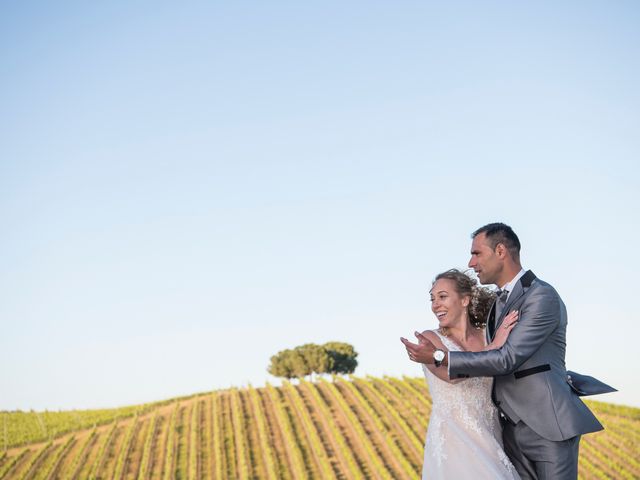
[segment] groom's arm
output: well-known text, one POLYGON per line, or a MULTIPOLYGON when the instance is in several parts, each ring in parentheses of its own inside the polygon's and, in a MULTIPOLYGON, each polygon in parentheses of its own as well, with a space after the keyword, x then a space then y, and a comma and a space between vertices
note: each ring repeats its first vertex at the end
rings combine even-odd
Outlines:
POLYGON ((557 327, 562 317, 563 306, 559 296, 552 287, 544 285, 529 293, 528 297, 520 308, 520 317, 517 325, 513 330, 503 347, 499 349, 481 352, 450 352, 447 359, 449 374, 450 378, 460 378, 503 375, 513 373, 530 357, 535 353, 557 327))

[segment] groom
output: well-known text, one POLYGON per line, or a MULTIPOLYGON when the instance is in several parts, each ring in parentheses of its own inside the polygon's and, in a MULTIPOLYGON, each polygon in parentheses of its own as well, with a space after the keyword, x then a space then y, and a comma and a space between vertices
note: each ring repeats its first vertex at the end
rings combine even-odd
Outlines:
POLYGON ((500 287, 499 295, 487 319, 487 342, 491 341, 509 311, 518 310, 519 320, 502 349, 479 352, 442 352, 418 332, 419 344, 405 343, 411 359, 419 363, 432 364, 448 368, 450 379, 486 376, 494 376, 493 400, 500 412, 505 450, 523 479, 577 479, 580 435, 604 429, 596 418, 573 391, 567 381, 565 358, 567 315, 565 306, 554 288, 536 277, 530 270, 525 272, 520 265, 520 241, 510 227, 501 223, 491 223, 474 231, 469 266, 475 270, 482 284, 494 284, 500 287))

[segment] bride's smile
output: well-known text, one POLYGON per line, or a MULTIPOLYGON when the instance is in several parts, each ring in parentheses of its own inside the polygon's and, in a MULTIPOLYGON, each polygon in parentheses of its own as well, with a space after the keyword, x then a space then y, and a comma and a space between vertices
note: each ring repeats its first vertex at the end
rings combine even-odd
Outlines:
POLYGON ((440 327, 456 327, 460 322, 464 318, 468 301, 468 297, 462 297, 456 290, 454 282, 448 279, 441 279, 436 281, 430 292, 431 308, 432 311, 438 319, 440 327))

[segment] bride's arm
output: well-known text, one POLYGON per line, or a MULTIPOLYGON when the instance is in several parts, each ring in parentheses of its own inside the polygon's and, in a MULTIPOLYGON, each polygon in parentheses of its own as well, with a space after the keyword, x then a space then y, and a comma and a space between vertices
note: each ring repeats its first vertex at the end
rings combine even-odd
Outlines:
POLYGON ((510 333, 516 324, 518 319, 518 311, 512 311, 506 316, 498 329, 492 342, 483 349, 483 351, 493 350, 501 348, 505 343, 510 333))
MULTIPOLYGON (((423 364, 430 372, 440 379, 448 383, 454 384, 459 383, 466 379, 450 379, 448 374, 448 370, 446 366, 437 367, 433 364, 423 364)), ((427 339, 433 343, 435 347, 444 351, 444 352, 448 352, 448 350, 441 341, 437 334, 432 331, 428 330, 423 332, 423 334, 427 339)))

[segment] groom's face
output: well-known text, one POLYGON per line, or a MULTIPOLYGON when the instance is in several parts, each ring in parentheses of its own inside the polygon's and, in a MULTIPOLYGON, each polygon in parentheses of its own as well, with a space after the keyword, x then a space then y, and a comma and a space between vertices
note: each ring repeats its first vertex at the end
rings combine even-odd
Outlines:
POLYGON ((473 240, 471 248, 471 257, 468 266, 474 270, 478 276, 480 283, 485 284, 493 284, 497 283, 502 267, 502 262, 492 247, 488 243, 485 233, 479 233, 473 240))

